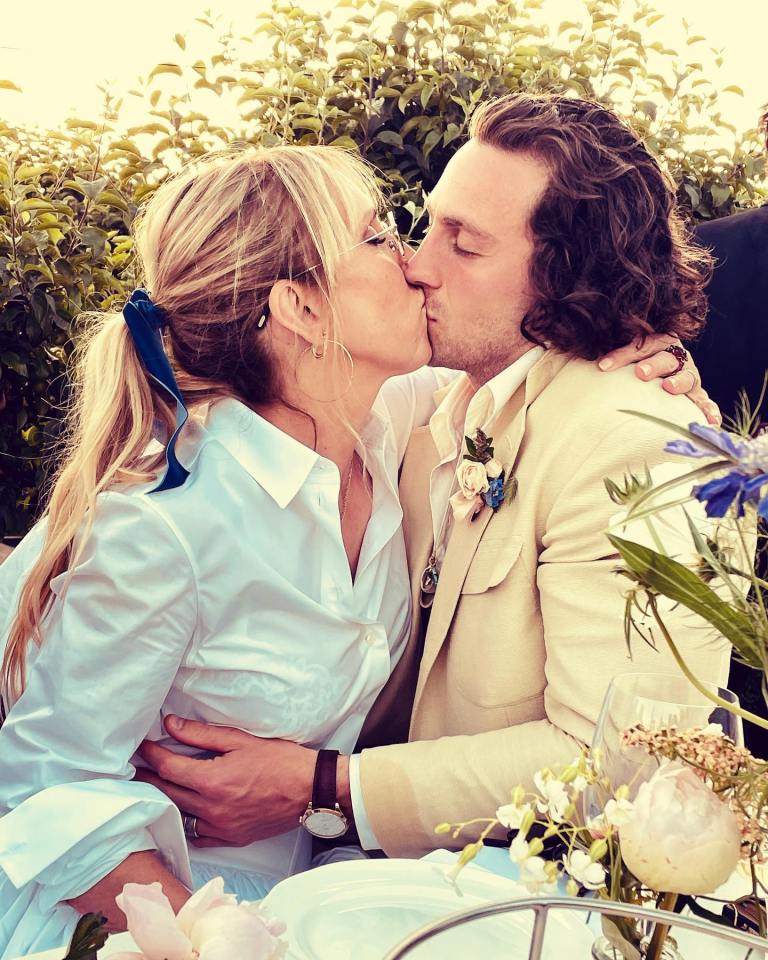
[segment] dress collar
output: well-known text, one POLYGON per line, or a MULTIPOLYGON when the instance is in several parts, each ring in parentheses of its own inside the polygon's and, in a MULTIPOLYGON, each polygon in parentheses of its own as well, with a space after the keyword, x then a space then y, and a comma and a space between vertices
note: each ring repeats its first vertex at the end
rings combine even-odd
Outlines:
MULTIPOLYGON (((314 468, 320 463, 327 464, 331 462, 275 426, 269 421, 234 398, 226 398, 211 404, 206 414, 204 427, 257 482, 282 509, 288 505, 307 481, 314 468)), ((388 430, 388 421, 381 411, 374 409, 359 433, 366 453, 379 453, 383 447, 388 430)))
POLYGON ((234 398, 227 398, 214 402, 207 411, 204 427, 257 482, 273 499, 283 509, 291 502, 306 481, 320 457, 318 453, 304 445, 234 398))

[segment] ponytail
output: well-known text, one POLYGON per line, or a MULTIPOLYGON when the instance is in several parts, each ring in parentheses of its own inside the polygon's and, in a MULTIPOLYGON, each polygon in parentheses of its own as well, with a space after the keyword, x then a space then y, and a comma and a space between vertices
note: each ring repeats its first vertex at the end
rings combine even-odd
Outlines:
POLYGON ((156 415, 171 424, 175 420, 168 405, 153 393, 121 314, 96 316, 81 340, 75 361, 72 404, 65 419, 58 466, 44 514, 47 524, 42 551, 26 577, 2 661, 0 685, 7 707, 24 689, 27 645, 31 638, 39 647, 42 641, 41 625, 52 601, 51 580, 68 569, 72 574, 82 553, 93 521, 97 495, 117 483, 142 483, 154 478, 156 463, 146 462, 141 470, 138 465, 151 438, 156 415))

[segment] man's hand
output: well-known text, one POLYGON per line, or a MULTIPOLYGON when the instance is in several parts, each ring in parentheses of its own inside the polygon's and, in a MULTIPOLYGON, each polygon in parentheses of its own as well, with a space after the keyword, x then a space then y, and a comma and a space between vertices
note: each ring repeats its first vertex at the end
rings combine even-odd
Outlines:
POLYGON ((137 768, 136 779, 153 784, 170 798, 183 812, 196 816, 199 840, 189 841, 198 847, 241 846, 295 829, 311 797, 317 751, 283 740, 258 738, 237 729, 187 720, 171 715, 165 719, 165 729, 178 742, 221 755, 211 759, 197 759, 181 756, 151 741, 144 741, 137 752, 152 769, 137 768))
POLYGON ((671 345, 683 346, 679 340, 667 335, 655 335, 647 338, 641 347, 634 343, 617 349, 603 357, 598 364, 601 370, 609 370, 637 363, 635 372, 638 377, 645 381, 662 378, 662 387, 672 395, 685 394, 704 413, 709 424, 720 425, 722 419, 719 408, 709 397, 702 385, 698 370, 690 355, 682 369, 677 373, 678 360, 665 349, 671 345))

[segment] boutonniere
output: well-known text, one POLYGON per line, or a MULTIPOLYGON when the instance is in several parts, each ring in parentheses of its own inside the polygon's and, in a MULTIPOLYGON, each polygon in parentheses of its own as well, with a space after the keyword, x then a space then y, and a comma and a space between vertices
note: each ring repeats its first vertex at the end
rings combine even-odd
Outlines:
POLYGON ((503 503, 512 501, 517 491, 517 481, 512 473, 508 478, 502 464, 495 458, 492 438, 486 436, 481 429, 477 429, 473 438, 465 437, 466 451, 457 469, 457 479, 460 490, 450 498, 455 520, 462 521, 468 517, 472 518, 487 504, 495 513, 503 503))

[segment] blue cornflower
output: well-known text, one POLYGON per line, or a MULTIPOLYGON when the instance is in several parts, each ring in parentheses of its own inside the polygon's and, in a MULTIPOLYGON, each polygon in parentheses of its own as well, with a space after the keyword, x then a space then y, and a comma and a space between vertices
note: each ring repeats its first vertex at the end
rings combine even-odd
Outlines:
POLYGON ((737 517, 744 516, 744 502, 759 501, 757 511, 759 516, 768 519, 768 496, 760 498, 760 490, 768 481, 768 473, 751 476, 739 470, 734 470, 726 475, 693 487, 692 491, 695 497, 705 504, 706 514, 711 517, 724 517, 735 500, 737 517))
POLYGON ((735 502, 737 517, 743 517, 745 502, 758 502, 757 512, 761 517, 768 518, 768 495, 760 499, 760 491, 768 482, 768 435, 764 434, 752 439, 741 439, 725 431, 691 422, 688 429, 696 437, 706 442, 707 446, 700 445, 688 439, 669 441, 664 448, 667 452, 693 458, 710 458, 715 455, 712 446, 734 464, 734 469, 725 475, 694 487, 692 492, 697 499, 704 503, 707 515, 711 517, 723 517, 735 502))
MULTIPOLYGON (((746 442, 737 438, 725 431, 696 423, 691 423, 688 428, 691 433, 714 446, 732 460, 739 461, 747 452, 748 448, 746 442)), ((665 451, 679 455, 697 458, 705 458, 714 456, 711 448, 698 445, 689 440, 676 439, 667 443, 665 447, 665 451)))
POLYGON ((482 494, 483 499, 487 505, 491 507, 494 511, 498 509, 504 501, 504 472, 496 478, 489 478, 489 490, 482 494))

